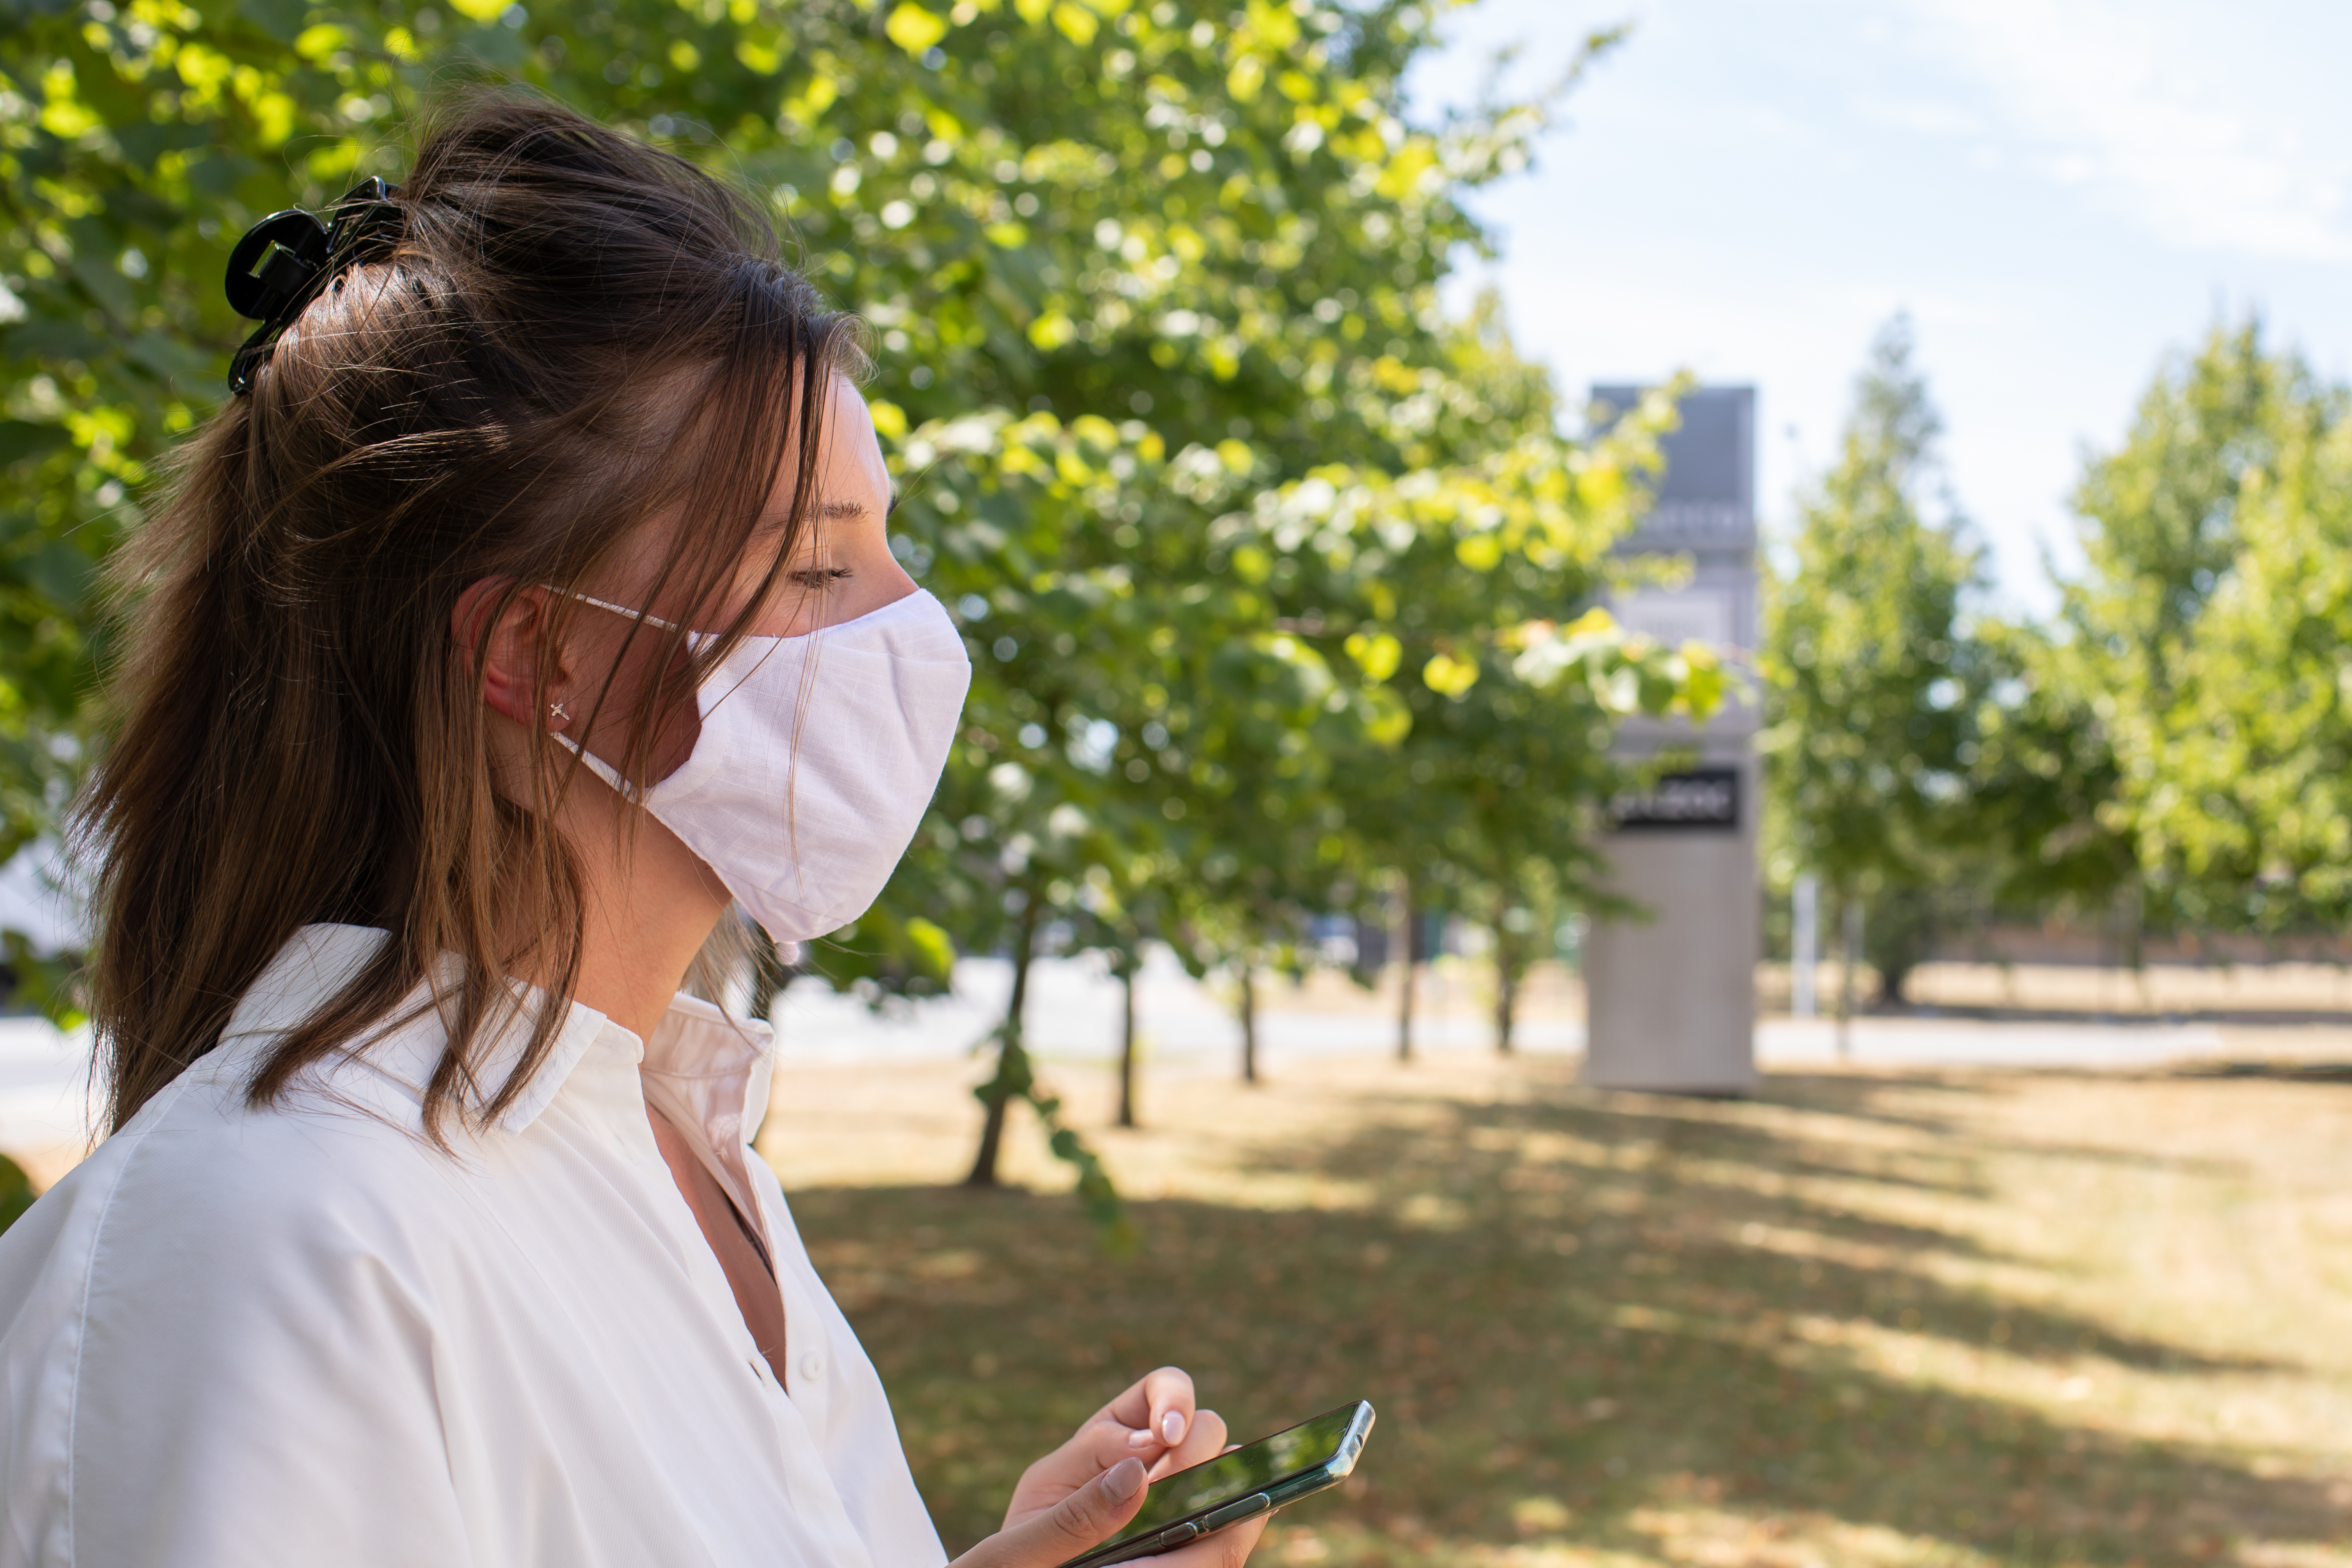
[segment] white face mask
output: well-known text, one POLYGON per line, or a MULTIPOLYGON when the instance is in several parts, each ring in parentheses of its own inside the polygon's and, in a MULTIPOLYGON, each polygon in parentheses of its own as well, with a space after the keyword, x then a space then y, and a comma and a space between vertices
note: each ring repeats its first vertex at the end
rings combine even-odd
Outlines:
MULTIPOLYGON (((782 945, 821 937, 855 921, 871 906, 906 850, 938 784, 970 683, 970 663, 961 635, 937 598, 919 590, 855 620, 795 637, 746 637, 709 675, 696 692, 702 727, 691 755, 675 773, 641 791, 625 784, 614 768, 559 733, 605 782, 639 801, 713 869, 740 905, 782 945)), ((667 630, 669 623, 580 595, 583 601, 667 630)), ((689 645, 698 653, 717 634, 688 632, 689 645)))

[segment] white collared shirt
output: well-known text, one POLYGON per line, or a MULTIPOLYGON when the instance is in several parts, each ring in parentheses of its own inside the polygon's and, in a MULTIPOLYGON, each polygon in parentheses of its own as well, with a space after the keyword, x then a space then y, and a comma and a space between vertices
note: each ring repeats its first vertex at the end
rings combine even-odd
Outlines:
POLYGON ((310 926, 298 934, 246 995, 218 1047, 177 1079, 0 1237, 0 1567, 110 1568, 932 1568, 946 1557, 908 1472, 879 1379, 809 1261, 772 1173, 747 1148, 771 1082, 768 1035, 682 995, 648 1042, 574 1005, 545 1064, 501 1121, 444 1153, 420 1136, 422 1090, 446 1039, 431 1011, 317 1068, 275 1108, 249 1110, 245 1085, 272 1042, 339 989, 385 938, 364 927, 310 926), (787 1387, 779 1385, 652 1137, 647 1099, 683 1133, 769 1245, 785 1301, 787 1387))

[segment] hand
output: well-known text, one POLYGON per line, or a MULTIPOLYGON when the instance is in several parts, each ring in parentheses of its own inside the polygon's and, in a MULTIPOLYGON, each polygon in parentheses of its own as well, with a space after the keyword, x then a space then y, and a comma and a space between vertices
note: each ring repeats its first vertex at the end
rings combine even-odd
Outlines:
MULTIPOLYGON (((1196 1410, 1192 1379, 1178 1368, 1161 1368, 1145 1376, 1094 1414, 1066 1443, 1028 1468, 1015 1489, 1003 1529, 957 1560, 955 1568, 1053 1568, 1109 1538, 1135 1516, 1145 1496, 1145 1484, 1226 1450, 1226 1426, 1215 1412, 1196 1410)), ((1240 1568, 1262 1533, 1266 1519, 1261 1516, 1150 1561, 1158 1568, 1240 1568)))

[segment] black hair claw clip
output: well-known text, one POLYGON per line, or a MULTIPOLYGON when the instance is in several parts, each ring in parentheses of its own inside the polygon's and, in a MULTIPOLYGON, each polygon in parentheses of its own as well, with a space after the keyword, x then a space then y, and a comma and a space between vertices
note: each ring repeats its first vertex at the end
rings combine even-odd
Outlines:
POLYGON ((224 283, 228 302, 242 316, 263 322, 236 352, 228 376, 229 390, 239 396, 250 392, 255 374, 279 335, 337 273, 359 260, 374 258, 398 242, 405 227, 403 209, 393 200, 400 187, 371 176, 331 205, 330 224, 301 208, 273 212, 246 232, 231 253, 224 283))

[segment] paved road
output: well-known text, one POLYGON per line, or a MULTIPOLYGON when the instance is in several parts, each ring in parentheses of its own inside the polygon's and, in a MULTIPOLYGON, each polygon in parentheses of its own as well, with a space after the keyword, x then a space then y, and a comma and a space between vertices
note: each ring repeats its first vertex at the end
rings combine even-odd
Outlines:
POLYGON ((88 1032, 64 1035, 40 1018, 0 1017, 0 1150, 41 1151, 87 1143, 94 1121, 87 1094, 89 1068, 88 1032))
MULTIPOLYGON (((2220 1032, 2207 1024, 1991 1023, 1956 1019, 1864 1018, 1852 1026, 1851 1059, 1863 1065, 2128 1068, 2218 1055, 2224 1047, 2220 1032)), ((777 1012, 786 1056, 804 1060, 935 1059, 968 1052, 993 1028, 1010 994, 1009 965, 978 959, 959 965, 956 997, 878 1013, 805 980, 789 991, 777 1012)), ((1119 989, 1097 963, 1083 960, 1042 963, 1033 975, 1028 1029, 1033 1052, 1048 1060, 1100 1061, 1115 1056, 1120 1033, 1119 989)), ((1240 1051, 1240 1032, 1226 1003, 1165 957, 1148 968, 1139 989, 1141 1028, 1156 1065, 1228 1071, 1240 1051)), ((1261 1014, 1261 1051, 1265 1060, 1394 1049, 1397 1026, 1383 1007, 1311 1011, 1285 1004, 1288 987, 1273 986, 1261 1014)), ((1430 1053, 1492 1049, 1493 1035, 1475 997, 1438 981, 1424 988, 1429 1011, 1416 1024, 1416 1047, 1430 1053)), ((1774 1019, 1758 1028, 1758 1058, 1768 1067, 1819 1066, 1838 1059, 1834 1026, 1827 1020, 1774 1019)), ((1536 1016, 1520 1022, 1517 1047, 1531 1053, 1581 1051, 1582 1024, 1569 1018, 1536 1016)))
MULTIPOLYGON (((1870 1066, 2056 1067, 2098 1068, 2144 1068, 2183 1059, 2216 1057, 2225 1049, 2220 1031, 2209 1024, 1996 1022, 1910 1017, 1858 1019, 1852 1025, 1851 1060, 1870 1066)), ((1825 1064, 1838 1059, 1834 1026, 1829 1020, 1775 1019, 1763 1022, 1758 1030, 1758 1058, 1764 1066, 1782 1068, 1825 1064)))
MULTIPOLYGON (((1867 1066, 2137 1068, 2222 1053, 2219 1031, 2200 1024, 1988 1023, 1955 1019, 1864 1018, 1853 1025, 1852 1060, 1867 1066)), ((969 1053, 995 1027, 1010 993, 1010 966, 997 960, 972 960, 959 966, 955 996, 878 1011, 805 980, 788 992, 777 1012, 786 1058, 829 1062, 944 1059, 969 1053)), ((84 1142, 91 1126, 87 1034, 66 1037, 38 1018, 0 1018, 0 1150, 47 1150, 84 1142)), ((1221 994, 1194 982, 1165 954, 1148 967, 1139 990, 1142 1032, 1155 1072, 1230 1072, 1239 1059, 1240 1029, 1221 994)), ((1120 1033, 1120 990, 1098 962, 1083 959, 1042 962, 1031 977, 1030 1044, 1046 1061, 1108 1061, 1115 1056, 1120 1033)), ((1271 1071, 1286 1059, 1393 1050, 1396 1022, 1368 996, 1358 1005, 1311 1010, 1296 1004, 1287 986, 1274 985, 1261 1014, 1261 1058, 1271 1071)), ((1416 1047, 1429 1055, 1492 1049, 1492 1032, 1466 988, 1434 978, 1423 987, 1426 1012, 1417 1023, 1416 1047)), ((1759 1026, 1758 1058, 1768 1068, 1822 1065, 1837 1059, 1834 1028, 1827 1020, 1775 1019, 1759 1026)), ((1583 1026, 1570 1018, 1538 1016, 1522 1021, 1517 1044, 1529 1054, 1578 1052, 1583 1047, 1583 1026)))

